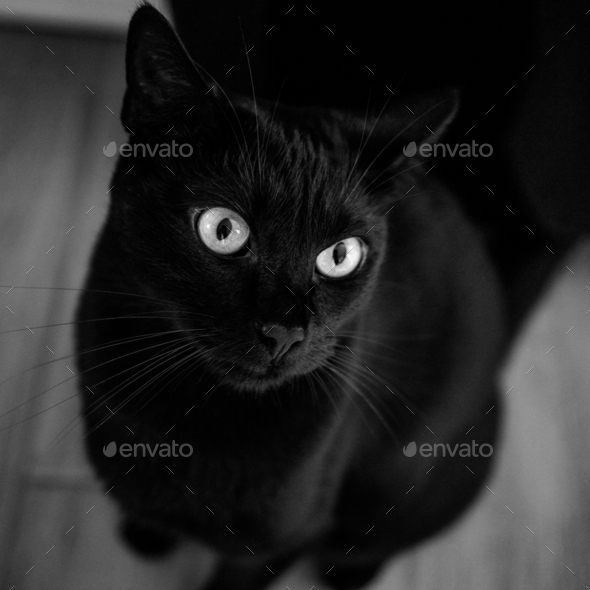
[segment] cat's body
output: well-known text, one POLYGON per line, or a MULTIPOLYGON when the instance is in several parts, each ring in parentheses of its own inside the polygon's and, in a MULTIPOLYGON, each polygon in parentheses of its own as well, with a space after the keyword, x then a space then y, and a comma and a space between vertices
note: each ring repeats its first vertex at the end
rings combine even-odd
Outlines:
MULTIPOLYGON (((506 338, 501 284, 482 238, 463 214, 453 195, 424 168, 399 159, 401 145, 412 139, 427 141, 402 108, 366 118, 322 109, 300 110, 209 92, 164 21, 152 8, 142 7, 132 22, 128 48, 128 90, 122 119, 137 143, 187 142, 195 149, 192 158, 121 158, 115 174, 110 213, 94 255, 78 318, 78 356, 91 461, 121 507, 127 539, 144 553, 161 553, 184 538, 196 538, 220 553, 224 564, 212 586, 254 588, 300 553, 310 555, 332 585, 352 588, 366 581, 389 555, 439 530, 469 504, 490 467, 490 456, 405 457, 402 447, 408 444, 494 444, 500 409, 495 398, 495 375, 506 338), (199 236, 201 215, 220 208, 234 211, 249 225, 250 239, 236 257, 210 251, 199 236), (323 250, 352 236, 364 250, 357 271, 335 281, 319 275, 317 257, 323 250), (102 449, 113 441, 120 444, 190 444, 193 452, 189 457, 107 457, 102 449), (298 335, 278 355, 278 334, 298 335)), ((421 108, 424 122, 442 131, 453 110, 452 99, 421 108)))

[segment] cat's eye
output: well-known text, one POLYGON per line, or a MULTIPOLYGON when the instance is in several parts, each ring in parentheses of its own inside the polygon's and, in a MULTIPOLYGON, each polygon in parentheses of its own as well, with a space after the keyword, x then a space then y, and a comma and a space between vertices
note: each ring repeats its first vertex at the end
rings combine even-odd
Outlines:
POLYGON ((352 237, 340 241, 334 244, 320 253, 316 260, 316 270, 323 276, 327 278, 341 278, 351 274, 358 268, 363 259, 366 246, 359 238, 352 237))
POLYGON ((248 225, 240 215, 229 209, 221 207, 206 208, 198 217, 196 221, 197 231, 200 238, 204 245, 214 252, 227 255, 234 254, 243 249, 248 240, 250 232, 248 225))

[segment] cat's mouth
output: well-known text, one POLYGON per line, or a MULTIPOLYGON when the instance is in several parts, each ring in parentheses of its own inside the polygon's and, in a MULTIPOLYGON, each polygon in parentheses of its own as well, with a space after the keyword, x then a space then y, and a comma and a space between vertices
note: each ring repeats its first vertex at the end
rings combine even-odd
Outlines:
POLYGON ((278 387, 296 378, 306 374, 316 369, 319 363, 313 363, 300 358, 296 359, 290 358, 288 354, 287 357, 274 362, 263 365, 252 364, 247 366, 243 365, 234 365, 232 369, 224 376, 224 381, 241 390, 265 391, 274 388, 278 387))
POLYGON ((285 367, 283 362, 275 364, 270 364, 266 367, 236 367, 225 376, 233 385, 237 385, 242 389, 247 389, 264 390, 279 386, 301 373, 298 371, 285 367))
MULTIPOLYGON (((313 342, 306 338, 301 341, 292 343, 288 350, 281 354, 272 356, 267 347, 257 344, 246 348, 246 353, 235 355, 236 344, 231 343, 232 355, 219 350, 218 343, 212 343, 212 347, 217 349, 216 354, 206 354, 204 359, 205 365, 212 376, 214 375, 222 382, 234 389, 241 391, 261 392, 275 389, 303 378, 324 366, 334 354, 334 341, 331 339, 325 342, 313 342)), ((203 342, 199 338, 199 348, 203 349, 203 342)))

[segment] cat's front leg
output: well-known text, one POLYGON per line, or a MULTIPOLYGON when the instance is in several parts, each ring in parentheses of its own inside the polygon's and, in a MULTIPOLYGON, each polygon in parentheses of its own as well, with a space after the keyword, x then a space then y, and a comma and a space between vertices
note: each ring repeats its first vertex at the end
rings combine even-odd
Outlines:
POLYGON ((201 590, 263 590, 285 570, 292 565, 296 558, 300 555, 300 551, 296 550, 277 557, 270 557, 264 560, 257 559, 239 560, 228 558, 222 559, 210 579, 201 590))
POLYGON ((368 584, 375 576, 382 565, 382 562, 369 563, 363 564, 342 564, 336 567, 327 562, 318 562, 317 567, 318 572, 321 581, 335 590, 356 590, 368 584))
POLYGON ((125 518, 120 525, 120 533, 124 541, 129 545, 132 550, 145 557, 154 558, 166 557, 179 545, 179 538, 172 533, 164 530, 154 525, 131 518, 125 518))

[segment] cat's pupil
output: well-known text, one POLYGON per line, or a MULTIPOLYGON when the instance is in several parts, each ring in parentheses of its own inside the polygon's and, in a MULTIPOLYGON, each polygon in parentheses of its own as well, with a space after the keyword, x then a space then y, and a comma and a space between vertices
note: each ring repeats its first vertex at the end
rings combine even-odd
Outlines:
POLYGON ((222 240, 226 239, 231 233, 232 224, 229 218, 226 218, 221 221, 217 227, 217 239, 222 240))
POLYGON ((336 265, 341 264, 346 257, 347 253, 346 247, 344 243, 340 243, 333 249, 333 258, 336 265))

